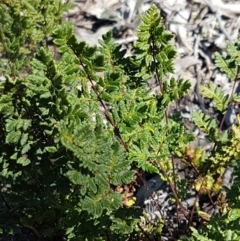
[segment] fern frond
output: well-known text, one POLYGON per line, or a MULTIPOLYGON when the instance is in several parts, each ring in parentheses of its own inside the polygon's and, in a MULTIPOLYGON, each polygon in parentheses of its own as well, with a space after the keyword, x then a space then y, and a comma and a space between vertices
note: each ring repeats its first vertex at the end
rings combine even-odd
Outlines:
POLYGON ((164 76, 168 73, 173 73, 174 68, 173 65, 173 60, 176 54, 176 52, 172 45, 168 42, 173 38, 172 34, 165 30, 164 26, 161 24, 162 20, 160 16, 159 12, 156 6, 152 5, 145 15, 141 16, 143 23, 139 27, 139 31, 137 34, 138 39, 134 46, 135 60, 140 68, 140 72, 136 74, 137 77, 141 77, 144 79, 149 79, 154 71, 158 71, 160 76, 164 76))
POLYGON ((82 208, 92 214, 94 218, 99 218, 102 214, 104 210, 108 210, 110 211, 116 209, 116 210, 120 208, 121 206, 121 198, 120 194, 113 192, 106 195, 97 195, 93 197, 85 197, 82 202, 82 208))
POLYGON ((238 39, 236 43, 234 44, 233 45, 230 41, 226 41, 227 43, 226 52, 227 50, 227 55, 224 59, 219 53, 215 53, 215 64, 222 72, 226 73, 228 77, 231 81, 235 79, 238 72, 238 68, 240 63, 240 43, 239 45, 240 38, 240 34, 238 34, 238 39))
POLYGON ((228 106, 229 96, 224 94, 220 87, 215 87, 213 83, 211 82, 208 83, 210 84, 206 87, 207 86, 200 86, 199 88, 203 96, 205 96, 205 97, 213 100, 214 106, 215 108, 223 114, 226 112, 228 106))
POLYGON ((216 140, 218 136, 217 125, 216 120, 209 117, 200 112, 193 112, 192 117, 193 122, 204 132, 207 133, 206 138, 210 141, 214 141, 216 140))
POLYGON ((234 80, 236 76, 237 72, 237 68, 233 60, 231 59, 224 59, 219 53, 215 53, 215 64, 222 72, 226 73, 228 77, 230 80, 234 80))
POLYGON ((236 60, 236 63, 239 64, 240 64, 240 50, 237 48, 240 48, 240 46, 237 46, 235 43, 235 45, 229 41, 227 40, 226 42, 227 46, 226 48, 228 56, 230 56, 231 60, 236 60))

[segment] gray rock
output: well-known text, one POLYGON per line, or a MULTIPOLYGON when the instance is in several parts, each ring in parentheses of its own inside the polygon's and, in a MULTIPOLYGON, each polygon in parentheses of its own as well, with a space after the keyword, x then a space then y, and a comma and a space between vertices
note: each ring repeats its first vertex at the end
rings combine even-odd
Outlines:
POLYGON ((234 124, 236 120, 236 113, 234 109, 235 108, 233 108, 230 106, 227 111, 226 116, 224 121, 228 129, 232 124, 234 124))
POLYGON ((149 198, 152 193, 160 189, 165 182, 161 179, 159 175, 157 175, 150 179, 151 180, 146 181, 146 184, 148 188, 148 191, 147 189, 144 185, 140 187, 136 194, 136 205, 142 207, 144 206, 144 201, 149 198))

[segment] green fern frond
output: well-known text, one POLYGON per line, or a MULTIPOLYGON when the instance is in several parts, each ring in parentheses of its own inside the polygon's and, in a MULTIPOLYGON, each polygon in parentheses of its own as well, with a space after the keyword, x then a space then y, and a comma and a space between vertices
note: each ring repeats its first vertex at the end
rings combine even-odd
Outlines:
POLYGON ((175 101, 188 93, 191 86, 190 82, 188 81, 184 81, 183 79, 179 79, 178 81, 173 78, 170 79, 170 83, 169 85, 167 81, 165 82, 163 82, 163 94, 161 93, 159 93, 157 97, 159 102, 159 105, 163 105, 165 108, 167 107, 175 101))
POLYGON ((226 52, 227 50, 227 55, 224 59, 219 53, 215 53, 215 64, 222 72, 226 73, 228 77, 231 81, 235 79, 238 72, 238 68, 240 63, 240 43, 239 45, 240 38, 240 34, 238 34, 238 39, 236 43, 234 44, 233 45, 230 41, 226 41, 227 43, 226 52))
POLYGON ((200 86, 199 88, 203 96, 205 96, 205 97, 213 100, 214 106, 215 108, 223 114, 226 112, 228 106, 229 96, 224 94, 220 87, 215 87, 213 83, 211 82, 208 83, 210 84, 206 87, 207 86, 200 86))
POLYGON ((139 27, 139 31, 137 34, 138 39, 134 46, 135 60, 140 68, 140 72, 136 74, 137 77, 141 77, 144 79, 149 79, 153 72, 157 71, 160 76, 164 76, 168 73, 173 73, 174 68, 173 65, 173 60, 176 54, 176 52, 172 45, 169 43, 173 36, 172 34, 165 30, 164 26, 161 24, 162 20, 160 16, 159 12, 156 6, 152 5, 150 8, 142 18, 143 23, 139 27))
POLYGON ((200 112, 193 112, 192 117, 193 122, 204 132, 207 133, 206 138, 210 141, 214 141, 216 140, 218 136, 217 125, 216 120, 209 117, 200 112))
POLYGON ((237 65, 239 65, 240 63, 240 50, 237 48, 240 48, 240 46, 237 46, 235 43, 235 45, 229 41, 228 40, 226 41, 227 47, 226 46, 227 53, 231 58, 231 60, 236 60, 237 65))
POLYGON ((228 77, 230 80, 234 80, 236 76, 237 72, 237 66, 235 64, 234 60, 230 59, 224 59, 219 53, 215 53, 215 64, 222 72, 226 73, 228 77))

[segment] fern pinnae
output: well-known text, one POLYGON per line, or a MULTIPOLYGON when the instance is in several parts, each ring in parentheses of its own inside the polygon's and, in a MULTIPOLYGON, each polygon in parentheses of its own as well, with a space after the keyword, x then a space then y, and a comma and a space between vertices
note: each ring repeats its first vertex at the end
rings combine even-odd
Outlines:
POLYGON ((208 86, 209 87, 204 86, 200 86, 199 88, 202 94, 203 95, 207 98, 209 98, 213 100, 214 102, 214 107, 219 111, 224 114, 226 112, 228 104, 229 98, 228 96, 224 94, 220 87, 214 87, 214 85, 211 81, 208 86))

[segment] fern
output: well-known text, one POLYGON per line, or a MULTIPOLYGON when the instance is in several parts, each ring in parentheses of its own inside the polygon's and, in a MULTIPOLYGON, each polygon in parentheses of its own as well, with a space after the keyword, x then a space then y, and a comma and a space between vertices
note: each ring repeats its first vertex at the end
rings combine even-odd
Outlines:
MULTIPOLYGON (((56 211, 50 214, 52 219, 56 218, 68 235, 69 240, 79 238, 87 239, 101 238, 104 231, 110 236, 115 237, 114 230, 124 239, 130 230, 135 233, 136 229, 133 225, 137 223, 138 218, 121 217, 121 208, 125 212, 132 212, 135 208, 123 209, 123 197, 114 188, 131 182, 136 171, 133 166, 152 173, 159 173, 160 166, 164 165, 166 170, 170 170, 170 165, 165 163, 173 154, 184 150, 194 136, 186 133, 179 119, 166 119, 166 111, 171 103, 185 94, 191 86, 182 80, 168 79, 168 75, 173 72, 173 62, 176 51, 170 43, 173 36, 161 25, 161 18, 154 4, 146 14, 142 16, 143 23, 139 27, 138 39, 134 46, 132 57, 125 57, 125 52, 120 45, 114 43, 111 32, 106 33, 99 42, 101 47, 90 47, 84 42, 78 42, 74 34, 73 27, 68 23, 62 23, 53 28, 54 18, 48 21, 46 18, 51 10, 62 12, 62 6, 59 10, 51 5, 44 9, 41 17, 46 23, 39 49, 31 49, 31 54, 36 51, 35 55, 25 61, 18 71, 22 71, 24 66, 31 67, 31 72, 23 78, 17 78, 17 72, 8 71, 9 76, 1 85, 2 95, 0 99, 2 138, 5 143, 2 150, 9 150, 2 157, 2 170, 1 181, 6 184, 11 181, 26 183, 44 183, 39 188, 44 193, 42 198, 36 200, 39 189, 32 184, 26 185, 34 193, 28 202, 38 210, 42 210, 47 206, 54 206, 56 211), (52 33, 60 56, 59 60, 54 60, 54 54, 43 46, 44 40, 52 33), (163 91, 154 97, 147 88, 147 79, 156 76, 163 91), (96 232, 84 232, 93 226, 96 232), (72 221, 79 217, 80 224, 72 221), (87 224, 81 221, 88 219, 87 224), (22 178, 23 171, 27 175, 22 178), (117 228, 116 224, 123 229, 117 228)), ((20 208, 14 200, 20 193, 26 199, 26 194, 20 189, 14 189, 9 198, 18 210, 20 208)), ((25 213, 19 212, 26 226, 34 220, 27 220, 25 213)), ((48 223, 44 215, 39 222, 48 223)), ((44 224, 38 233, 44 233, 44 224)), ((52 229, 53 234, 57 231, 52 229)))
MULTIPOLYGON (((239 59, 240 53, 239 45, 238 41, 237 43, 233 45, 230 41, 226 41, 227 43, 227 48, 226 46, 227 54, 227 55, 224 59, 219 53, 215 53, 215 64, 222 72, 226 73, 228 77, 231 81, 234 80, 238 72, 238 67, 240 63, 240 57, 239 59)), ((240 37, 240 30, 238 34, 238 40, 240 37)))
MULTIPOLYGON (((4 215, 10 211, 15 230, 28 227, 39 239, 51 239, 66 238, 70 240, 122 240, 140 238, 142 230, 139 222, 142 212, 133 205, 135 199, 133 195, 136 175, 142 171, 159 174, 170 184, 176 202, 185 197, 187 183, 177 180, 171 161, 174 156, 184 152, 194 138, 194 134, 186 132, 181 117, 177 114, 168 116, 168 109, 172 103, 185 95, 190 90, 190 82, 170 77, 174 70, 174 59, 177 52, 171 43, 173 35, 166 30, 156 6, 152 5, 142 18, 137 35, 138 39, 134 44, 132 57, 125 57, 126 52, 121 45, 115 43, 111 32, 106 33, 99 41, 100 46, 90 46, 86 43, 77 41, 72 25, 61 20, 62 13, 71 5, 55 0, 50 2, 44 1, 12 1, 8 3, 4 0, 0 5, 0 27, 1 72, 5 78, 0 84, 0 144, 0 181, 4 188, 11 184, 7 192, 1 192, 2 196, 0 220, 5 234, 11 229, 5 222, 4 215), (149 78, 156 78, 160 90, 154 96, 148 88, 149 78), (53 39, 59 59, 55 59, 55 54, 47 46, 49 36, 53 39), (126 189, 124 193, 118 189, 126 189), (177 194, 175 184, 179 189, 177 194)), ((217 181, 227 167, 235 160, 236 174, 238 170, 239 148, 239 125, 234 125, 230 133, 219 133, 216 122, 204 114, 197 113, 192 116, 197 126, 207 133, 207 138, 215 143, 215 148, 207 157, 201 149, 196 151, 196 157, 192 164, 199 174, 194 186, 197 191, 214 195, 222 188, 217 181), (199 183, 204 180, 203 188, 199 188, 199 183)), ((224 239, 228 235, 233 239, 239 236, 235 226, 238 221, 238 199, 230 190, 226 195, 233 203, 232 209, 228 207, 226 213, 214 227, 210 219, 208 231, 199 232, 193 229, 191 238, 211 240, 219 227, 224 229, 219 235, 219 239, 224 239), (227 223, 233 228, 229 231, 225 231, 227 223), (209 239, 205 238, 210 232, 209 239)), ((236 76, 239 63, 239 42, 234 45, 228 43, 226 58, 216 57, 217 66, 231 77, 236 76)), ((209 89, 202 87, 202 94, 213 100, 215 108, 224 114, 230 101, 236 99, 223 95, 220 89, 210 84, 209 89)), ((155 232, 158 236, 164 229, 164 220, 160 220, 156 230, 152 228, 143 232, 155 232)), ((238 193, 238 181, 232 189, 238 193)))
MULTIPOLYGON (((239 210, 239 177, 239 146, 240 128, 239 130, 240 117, 237 115, 237 123, 232 126, 230 131, 221 132, 222 121, 218 131, 217 128, 216 122, 209 117, 200 113, 195 113, 193 116, 193 120, 197 126, 207 133, 209 140, 215 143, 215 148, 213 149, 208 157, 202 158, 198 165, 198 169, 202 176, 199 177, 195 182, 194 187, 200 192, 210 195, 216 196, 221 190, 223 188, 224 190, 218 198, 217 204, 219 205, 222 211, 222 216, 218 217, 212 217, 205 228, 198 230, 191 228, 192 232, 192 236, 189 238, 182 237, 182 240, 239 240, 239 229, 238 231, 240 213, 239 210), (221 179, 225 171, 228 167, 233 167, 235 176, 230 190, 226 187, 221 187, 222 183, 221 179)), ((234 80, 236 82, 239 69, 239 45, 240 35, 238 35, 238 41, 234 44, 227 42, 227 55, 224 59, 220 54, 216 53, 215 63, 220 70, 227 74, 230 81, 234 80)), ((214 88, 213 84, 209 83, 209 88, 205 87, 201 87, 201 91, 204 96, 213 100, 214 107, 223 114, 226 114, 226 110, 233 101, 238 101, 238 96, 235 94, 231 96, 224 95, 224 94, 219 87, 214 88)))
POLYGON ((193 112, 192 117, 193 122, 197 125, 196 126, 200 128, 203 132, 207 134, 206 137, 209 141, 215 141, 218 136, 217 125, 216 121, 213 119, 207 116, 200 112, 193 112))
POLYGON ((220 68, 221 71, 227 74, 228 78, 231 80, 233 80, 235 77, 237 73, 237 66, 235 65, 235 61, 230 58, 224 59, 219 53, 215 53, 215 65, 220 68))
MULTIPOLYGON (((224 94, 220 87, 215 87, 214 89, 214 86, 212 82, 210 82, 208 86, 200 86, 200 88, 201 94, 207 98, 212 99, 214 103, 214 107, 219 111, 224 114, 225 114, 228 106, 229 96, 224 94)), ((236 76, 236 75, 237 74, 233 75, 236 76)))

